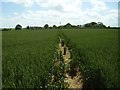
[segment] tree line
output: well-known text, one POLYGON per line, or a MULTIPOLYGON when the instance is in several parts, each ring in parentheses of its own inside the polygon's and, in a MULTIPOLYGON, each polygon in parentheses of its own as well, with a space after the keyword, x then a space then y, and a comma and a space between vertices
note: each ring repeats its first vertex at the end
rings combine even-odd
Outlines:
MULTIPOLYGON (((87 23, 83 25, 73 25, 69 23, 68 23, 65 25, 55 26, 57 25, 50 26, 47 24, 44 25, 44 27, 34 26, 28 26, 24 29, 31 30, 36 30, 40 29, 38 30, 43 29, 78 29, 91 28, 104 28, 102 29, 106 28, 111 29, 116 29, 120 27, 112 27, 104 25, 102 22, 89 22, 91 23, 87 23)), ((15 30, 22 30, 22 25, 18 24, 15 26, 15 30)), ((3 31, 8 31, 12 29, 8 29, 4 28, 3 31)))

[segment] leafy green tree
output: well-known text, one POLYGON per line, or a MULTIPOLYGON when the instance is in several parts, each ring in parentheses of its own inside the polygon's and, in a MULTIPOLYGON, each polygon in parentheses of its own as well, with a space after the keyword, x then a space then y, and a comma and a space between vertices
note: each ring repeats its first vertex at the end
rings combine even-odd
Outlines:
POLYGON ((58 27, 55 25, 53 25, 53 28, 56 29, 58 27))
POLYGON ((30 29, 29 25, 28 27, 27 25, 27 29, 30 29))
POLYGON ((69 23, 68 22, 65 26, 65 27, 70 28, 73 26, 69 23))
POLYGON ((83 26, 85 27, 90 27, 90 24, 88 23, 83 26))
POLYGON ((46 29, 50 26, 47 24, 45 24, 44 27, 46 29))
POLYGON ((90 26, 95 26, 97 23, 96 22, 92 22, 91 21, 90 26))
POLYGON ((109 25, 108 28, 111 28, 109 25))
POLYGON ((17 26, 16 24, 15 30, 21 30, 22 28, 22 27, 19 23, 17 26))
POLYGON ((95 23, 97 22, 90 22, 92 23, 88 23, 84 25, 84 27, 95 28, 105 28, 106 26, 101 22, 95 23))
POLYGON ((97 27, 102 28, 106 28, 106 27, 102 22, 98 22, 97 25, 97 27))

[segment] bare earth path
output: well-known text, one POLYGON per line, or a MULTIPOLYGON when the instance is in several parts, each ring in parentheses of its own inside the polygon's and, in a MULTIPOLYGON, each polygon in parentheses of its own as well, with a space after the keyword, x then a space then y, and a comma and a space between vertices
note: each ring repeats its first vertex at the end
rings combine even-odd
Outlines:
POLYGON ((65 79, 65 83, 66 81, 69 85, 68 89, 69 88, 74 88, 78 90, 78 89, 81 90, 82 90, 83 86, 83 81, 81 73, 79 67, 76 71, 76 75, 72 77, 73 76, 70 76, 68 72, 70 71, 70 67, 68 66, 71 64, 69 64, 71 60, 71 58, 70 60, 71 54, 67 46, 63 44, 62 45, 62 41, 60 38, 59 49, 62 53, 62 54, 64 61, 65 65, 69 67, 65 68, 65 72, 66 70, 65 74, 66 78, 65 79))

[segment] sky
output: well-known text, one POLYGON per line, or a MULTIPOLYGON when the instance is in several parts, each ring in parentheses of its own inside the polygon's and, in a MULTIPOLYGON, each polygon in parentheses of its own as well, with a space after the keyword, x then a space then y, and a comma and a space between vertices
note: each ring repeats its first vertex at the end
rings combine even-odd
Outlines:
POLYGON ((120 0, 0 0, 0 21, 3 21, 1 22, 0 23, 0 28, 12 28, 16 26, 18 24, 22 25, 23 27, 30 26, 44 26, 45 24, 49 24, 50 26, 55 25, 59 26, 61 21, 62 26, 63 25, 67 24, 65 23, 70 23, 74 25, 82 25, 86 23, 93 22, 102 22, 107 26, 118 26, 118 1, 120 0))

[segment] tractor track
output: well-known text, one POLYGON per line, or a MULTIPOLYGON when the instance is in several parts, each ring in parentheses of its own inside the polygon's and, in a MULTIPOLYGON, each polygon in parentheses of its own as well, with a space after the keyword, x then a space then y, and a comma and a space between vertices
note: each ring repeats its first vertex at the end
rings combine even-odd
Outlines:
MULTIPOLYGON (((69 48, 69 47, 66 46, 64 42, 64 40, 62 40, 59 36, 59 43, 57 47, 57 50, 56 51, 58 56, 56 56, 56 60, 55 58, 53 65, 53 69, 57 69, 55 68, 60 66, 62 69, 63 68, 65 68, 58 71, 56 72, 62 71, 62 77, 64 77, 64 81, 63 81, 65 85, 65 87, 70 88, 68 89, 73 89, 73 88, 78 90, 82 90, 83 88, 83 83, 84 85, 83 81, 83 78, 79 67, 78 67, 73 71, 75 72, 70 72, 72 71, 70 67, 71 57, 71 52, 69 48), (65 65, 63 66, 60 65, 65 65)), ((61 78, 59 77, 57 76, 59 75, 53 74, 52 75, 51 83, 56 82, 61 82, 61 78)))
POLYGON ((70 88, 75 88, 81 90, 82 90, 83 86, 83 80, 79 67, 77 68, 74 76, 70 75, 69 71, 70 73, 70 66, 71 58, 71 54, 69 49, 70 48, 66 46, 61 38, 59 38, 60 42, 59 43, 59 51, 63 52, 62 53, 63 59, 64 59, 64 63, 66 66, 65 71, 64 75, 65 73, 65 78, 64 82, 67 82, 69 86, 67 87, 70 88))

